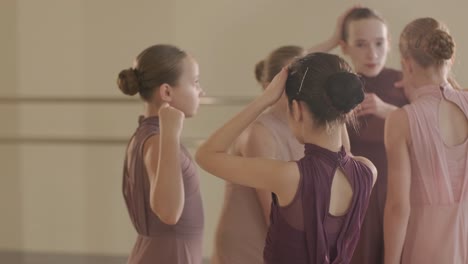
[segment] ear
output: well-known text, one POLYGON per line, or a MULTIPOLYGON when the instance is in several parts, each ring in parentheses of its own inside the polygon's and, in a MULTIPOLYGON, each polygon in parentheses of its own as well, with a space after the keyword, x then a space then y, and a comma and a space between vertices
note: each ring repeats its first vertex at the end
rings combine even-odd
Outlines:
POLYGON ((162 84, 159 88, 158 91, 162 101, 165 102, 170 102, 172 101, 173 91, 172 87, 168 84, 164 83, 166 84, 162 84))
POLYGON ((345 41, 341 40, 340 39, 339 43, 341 50, 344 55, 348 55, 348 45, 345 41))
POLYGON ((449 64, 451 68, 455 63, 455 56, 452 56, 452 57, 449 61, 450 64, 449 64))
POLYGON ((410 74, 414 72, 414 71, 411 60, 409 58, 401 57, 401 64, 402 68, 406 70, 410 74))
POLYGON ((410 59, 406 59, 406 63, 408 68, 409 73, 413 74, 415 72, 416 68, 416 66, 414 60, 410 59))
POLYGON ((302 105, 297 100, 293 100, 291 104, 292 110, 292 117, 294 121, 298 122, 302 121, 303 117, 303 112, 302 105))

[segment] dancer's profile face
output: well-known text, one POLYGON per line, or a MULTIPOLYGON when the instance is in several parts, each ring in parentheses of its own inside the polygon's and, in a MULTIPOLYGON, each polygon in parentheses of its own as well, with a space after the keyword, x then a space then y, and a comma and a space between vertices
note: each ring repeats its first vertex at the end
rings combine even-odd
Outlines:
POLYGON ((204 93, 200 85, 199 80, 199 68, 198 64, 193 57, 187 56, 183 62, 182 69, 182 73, 180 78, 176 86, 173 90, 172 101, 171 99, 170 105, 178 109, 184 113, 186 117, 190 117, 194 116, 197 112, 199 105, 200 101, 200 97, 204 95, 204 93))
POLYGON ((386 62, 387 55, 389 50, 389 46, 387 26, 380 20, 373 18, 352 21, 347 25, 348 37, 347 41, 341 43, 343 53, 349 56, 354 67, 354 71, 368 77, 373 77, 379 74, 386 62))

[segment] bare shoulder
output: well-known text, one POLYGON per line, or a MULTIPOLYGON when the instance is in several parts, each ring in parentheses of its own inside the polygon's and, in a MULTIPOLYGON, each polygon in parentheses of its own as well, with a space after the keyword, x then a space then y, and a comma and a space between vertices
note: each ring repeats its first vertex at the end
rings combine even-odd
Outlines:
POLYGON ((282 180, 280 183, 276 192, 280 205, 283 206, 289 205, 294 199, 298 190, 301 178, 300 171, 297 162, 291 162, 283 162, 283 165, 281 167, 281 172, 279 169, 277 173, 282 176, 282 180))
POLYGON ((387 148, 391 147, 394 144, 402 140, 407 140, 409 137, 409 120, 408 116, 406 112, 403 108, 400 108, 390 113, 386 120, 385 125, 385 144, 387 148))
POLYGON ((370 169, 373 175, 373 184, 374 184, 377 178, 378 173, 377 169, 373 163, 368 159, 364 157, 360 156, 354 156, 356 157, 352 157, 357 161, 358 161, 362 163, 370 169))
POLYGON ((390 132, 397 133, 399 132, 400 134, 405 132, 405 129, 409 128, 409 121, 408 116, 406 112, 403 108, 399 108, 389 114, 386 120, 386 132, 388 131, 390 132))

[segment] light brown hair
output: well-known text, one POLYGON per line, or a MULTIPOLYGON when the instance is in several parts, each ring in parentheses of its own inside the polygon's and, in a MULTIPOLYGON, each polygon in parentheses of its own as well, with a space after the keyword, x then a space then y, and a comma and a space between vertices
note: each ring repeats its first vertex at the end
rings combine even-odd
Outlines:
POLYGON ((438 67, 444 66, 446 62, 452 58, 455 52, 455 42, 444 25, 432 18, 420 18, 413 21, 406 26, 400 36, 400 42, 399 46, 402 57, 410 57, 416 61, 420 65, 424 68, 433 66, 438 67))
POLYGON ((380 21, 384 24, 386 25, 386 23, 382 16, 376 12, 376 11, 369 8, 355 8, 347 14, 343 21, 342 30, 341 40, 345 41, 346 43, 349 37, 349 25, 351 22, 360 20, 365 19, 376 19, 380 21))
POLYGON ((132 68, 122 70, 118 76, 117 83, 119 88, 124 94, 132 96, 138 93, 143 100, 148 101, 152 98, 155 89, 166 83, 172 86, 176 85, 182 73, 182 65, 183 59, 187 57, 187 53, 177 47, 170 45, 156 45, 148 47, 137 56, 135 66, 132 68))
POLYGON ((272 51, 265 60, 263 60, 256 64, 255 68, 255 72, 256 78, 259 83, 264 84, 271 82, 273 79, 281 70, 286 64, 289 61, 304 54, 304 49, 299 46, 288 45, 280 47, 272 51))

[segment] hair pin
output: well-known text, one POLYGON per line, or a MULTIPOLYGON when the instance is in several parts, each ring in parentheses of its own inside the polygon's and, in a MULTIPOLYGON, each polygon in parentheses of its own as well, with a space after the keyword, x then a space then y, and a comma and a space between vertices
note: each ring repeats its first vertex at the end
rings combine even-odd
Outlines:
POLYGON ((299 89, 297 93, 297 95, 299 95, 302 89, 303 83, 308 72, 308 69, 310 68, 307 67, 302 79, 301 82, 299 89))

